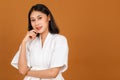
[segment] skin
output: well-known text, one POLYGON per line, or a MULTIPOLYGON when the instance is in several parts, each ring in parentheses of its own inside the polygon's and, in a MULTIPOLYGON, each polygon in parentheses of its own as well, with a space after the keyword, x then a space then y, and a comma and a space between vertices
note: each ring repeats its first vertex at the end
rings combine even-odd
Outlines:
POLYGON ((27 33, 23 39, 21 46, 20 57, 19 56, 18 67, 19 71, 22 75, 26 75, 34 77, 45 78, 55 78, 58 74, 60 70, 61 67, 57 67, 44 70, 29 70, 31 69, 27 66, 26 53, 26 42, 30 41, 28 40, 33 40, 35 39, 37 34, 39 33, 41 35, 42 45, 43 47, 45 39, 48 33, 49 33, 49 28, 48 30, 50 18, 49 14, 48 16, 45 14, 39 11, 33 11, 30 16, 31 22, 31 24, 33 28, 33 30, 27 32, 27 33))

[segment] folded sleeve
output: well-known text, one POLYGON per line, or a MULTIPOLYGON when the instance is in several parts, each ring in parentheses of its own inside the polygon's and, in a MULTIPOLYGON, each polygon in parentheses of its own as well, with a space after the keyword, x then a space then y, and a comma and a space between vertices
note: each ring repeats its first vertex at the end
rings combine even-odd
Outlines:
POLYGON ((58 36, 57 38, 56 36, 54 50, 52 56, 51 63, 50 64, 50 68, 58 67, 62 67, 60 71, 61 72, 65 72, 63 71, 67 70, 68 66, 68 46, 67 39, 63 36, 58 36))
MULTIPOLYGON (((18 50, 13 58, 11 62, 11 65, 17 69, 18 69, 18 63, 20 52, 21 48, 21 44, 18 50)), ((29 56, 30 52, 29 54, 29 46, 27 42, 26 49, 26 53, 27 63, 28 67, 30 67, 30 63, 29 56)))

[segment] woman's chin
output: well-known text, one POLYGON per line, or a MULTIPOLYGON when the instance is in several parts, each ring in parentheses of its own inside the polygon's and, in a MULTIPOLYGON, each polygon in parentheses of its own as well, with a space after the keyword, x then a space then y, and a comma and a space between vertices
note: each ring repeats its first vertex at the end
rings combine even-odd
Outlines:
POLYGON ((37 33, 42 34, 43 32, 42 31, 38 31, 37 33))

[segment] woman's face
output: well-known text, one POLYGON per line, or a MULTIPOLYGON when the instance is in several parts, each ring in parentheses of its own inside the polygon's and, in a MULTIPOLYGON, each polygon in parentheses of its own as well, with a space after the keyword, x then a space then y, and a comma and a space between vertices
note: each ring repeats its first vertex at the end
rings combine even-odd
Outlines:
POLYGON ((36 32, 41 34, 45 32, 46 32, 50 31, 48 29, 49 25, 50 17, 43 13, 39 11, 33 11, 30 16, 31 24, 33 28, 36 32))

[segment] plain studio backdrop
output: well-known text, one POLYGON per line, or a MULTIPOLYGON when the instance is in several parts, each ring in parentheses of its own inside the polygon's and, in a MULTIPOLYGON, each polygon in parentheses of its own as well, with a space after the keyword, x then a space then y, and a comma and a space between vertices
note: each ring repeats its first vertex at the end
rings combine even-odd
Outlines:
POLYGON ((69 45, 69 67, 67 71, 63 74, 65 78, 65 80, 120 80, 120 1, 118 0, 7 0, 3 0, 1 1, 0 2, 0 80, 22 80, 24 76, 20 75, 17 70, 10 65, 12 59, 18 49, 21 42, 27 30, 27 17, 29 10, 31 6, 38 3, 42 3, 48 6, 48 7, 52 12, 57 23, 61 31, 60 33, 65 35, 67 37, 69 45))

